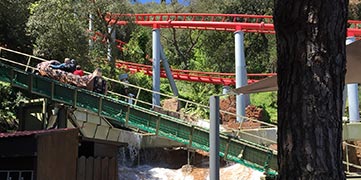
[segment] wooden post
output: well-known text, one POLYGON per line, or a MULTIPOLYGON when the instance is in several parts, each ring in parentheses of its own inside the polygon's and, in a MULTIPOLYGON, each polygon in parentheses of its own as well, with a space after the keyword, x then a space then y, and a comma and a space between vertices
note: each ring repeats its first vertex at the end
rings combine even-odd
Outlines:
POLYGON ((191 126, 191 131, 189 137, 189 142, 188 147, 192 147, 192 142, 194 130, 194 125, 191 126))
POLYGON ((160 121, 161 117, 159 114, 156 122, 156 133, 155 133, 158 137, 159 131, 160 121))
POLYGON ((130 111, 130 106, 128 106, 126 116, 126 126, 128 126, 129 117, 130 111))
POLYGON ((228 135, 228 139, 225 149, 224 156, 224 160, 227 160, 228 150, 229 150, 229 146, 231 139, 230 135, 229 137, 228 135))
POLYGON ((136 105, 140 94, 141 89, 139 87, 136 97, 134 104, 135 105, 136 105))
POLYGON ((32 92, 33 80, 33 76, 34 75, 30 74, 28 85, 28 90, 31 94, 32 92))
POLYGON ((26 71, 27 71, 30 64, 31 58, 31 56, 29 56, 25 70, 26 71))
POLYGON ((78 89, 76 88, 74 91, 73 105, 75 107, 77 107, 77 93, 78 89))
POLYGON ((53 81, 51 83, 51 100, 55 99, 54 98, 54 95, 55 85, 53 81))
POLYGON ((99 97, 98 106, 98 115, 101 115, 102 109, 102 97, 99 97))

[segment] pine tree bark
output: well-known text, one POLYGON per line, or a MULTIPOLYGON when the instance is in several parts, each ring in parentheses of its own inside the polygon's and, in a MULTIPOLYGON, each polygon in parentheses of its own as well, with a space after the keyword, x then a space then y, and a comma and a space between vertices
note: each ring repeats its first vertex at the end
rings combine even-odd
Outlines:
POLYGON ((278 151, 279 179, 288 179, 292 180, 299 179, 327 179, 340 180, 345 179, 342 162, 342 95, 345 82, 346 48, 345 44, 348 0, 275 0, 274 21, 277 41, 278 69, 278 151))

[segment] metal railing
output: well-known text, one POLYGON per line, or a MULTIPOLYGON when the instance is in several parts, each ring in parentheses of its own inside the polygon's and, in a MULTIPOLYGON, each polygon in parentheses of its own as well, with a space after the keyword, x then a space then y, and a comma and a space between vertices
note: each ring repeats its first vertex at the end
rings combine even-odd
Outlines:
MULTIPOLYGON (((26 72, 15 67, 0 63, 0 77, 1 81, 10 83, 12 87, 18 88, 26 90, 32 94, 47 98, 53 102, 62 103, 69 106, 84 108, 95 113, 99 116, 108 118, 116 124, 127 127, 135 128, 144 132, 152 133, 157 136, 164 137, 189 146, 189 148, 198 149, 205 151, 209 151, 209 130, 192 125, 178 118, 157 112, 151 109, 142 107, 108 96, 77 88, 73 86, 51 79, 39 76, 29 72, 26 72)), ((246 139, 236 138, 220 132, 220 156, 222 156, 227 160, 237 162, 266 173, 272 176, 276 174, 277 167, 276 156, 277 152, 262 144, 253 142, 246 139)))
POLYGON ((33 176, 34 172, 33 170, 0 170, 0 179, 3 180, 33 180, 33 176))
MULTIPOLYGON (((0 59, 2 66, 1 72, 3 81, 11 83, 12 86, 27 90, 33 94, 48 98, 54 101, 77 107, 83 107, 96 113, 100 116, 106 117, 115 120, 128 127, 133 127, 160 136, 189 145, 189 147, 208 151, 208 129, 195 125, 183 118, 173 117, 163 112, 158 112, 153 109, 145 108, 138 105, 150 105, 152 104, 139 98, 135 98, 134 104, 130 104, 118 98, 128 98, 114 92, 109 92, 110 96, 106 96, 77 88, 48 78, 38 76, 32 73, 35 69, 36 63, 45 61, 44 59, 12 51, 18 54, 22 54, 24 57, 15 58, 16 60, 11 60, 2 56, 4 49, 0 49, 1 57, 0 59)), ((277 169, 275 158, 277 151, 271 149, 258 141, 267 142, 262 138, 257 138, 257 142, 255 142, 221 133, 220 137, 221 141, 221 150, 220 155, 229 160, 240 163, 271 174, 277 173, 273 170, 277 169)), ((153 91, 140 87, 129 84, 128 85, 138 89, 139 92, 136 97, 138 97, 140 92, 153 93, 153 91)), ((186 106, 190 104, 195 105, 201 108, 208 108, 207 106, 189 101, 183 100, 186 106)), ((109 82, 125 84, 117 80, 106 78, 109 82)), ((166 97, 175 97, 159 93, 166 97)), ((12 50, 8 50, 7 54, 12 50)))
POLYGON ((343 163, 345 166, 345 173, 347 174, 356 175, 361 175, 361 166, 360 157, 357 157, 357 152, 361 152, 361 146, 358 146, 345 141, 343 142, 344 150, 344 154, 345 154, 344 158, 343 163), (352 161, 351 162, 350 156, 356 157, 356 162, 352 161))
MULTIPOLYGON (((0 47, 0 61, 12 64, 21 67, 25 71, 29 72, 33 72, 37 68, 31 64, 43 62, 47 60, 34 56, 4 48, 0 47), (11 60, 2 56, 4 51, 24 56, 20 61, 11 60), (19 62, 22 60, 24 62, 19 62)), ((105 77, 106 80, 112 83, 116 83, 129 86, 137 90, 136 96, 135 96, 133 104, 129 104, 130 106, 132 105, 136 106, 140 104, 143 105, 152 106, 152 104, 144 100, 139 98, 140 93, 157 93, 161 95, 165 99, 170 98, 174 98, 179 101, 186 105, 183 108, 187 109, 188 106, 193 106, 199 108, 203 108, 209 110, 208 106, 202 104, 179 98, 169 95, 152 91, 148 89, 136 86, 131 84, 127 84, 118 80, 110 79, 105 77)), ((361 166, 359 162, 351 162, 350 159, 351 154, 349 153, 354 153, 356 151, 350 151, 350 149, 360 149, 361 147, 351 144, 347 142, 343 142, 345 154, 344 160, 343 162, 345 166, 345 172, 348 174, 358 175, 361 170, 361 166)), ((260 141, 265 142, 265 144, 276 144, 276 141, 274 139, 270 139, 266 137, 262 137, 251 133, 242 129, 230 129, 234 133, 231 135, 238 136, 245 135, 250 137, 255 138, 260 141)), ((240 117, 253 122, 262 124, 259 129, 272 129, 277 130, 275 125, 244 117, 240 117)), ((109 95, 110 94, 116 97, 121 98, 128 100, 130 97, 115 92, 109 91, 109 95)), ((236 114, 230 112, 224 111, 220 111, 222 112, 236 117, 236 114)), ((0 171, 0 172, 7 173, 6 176, 8 177, 10 171, 0 171)), ((182 120, 187 124, 191 123, 185 119, 182 120)), ((277 153, 277 151, 273 149, 273 153, 277 153)), ((157 113, 152 113, 157 116, 157 113)), ((184 117, 188 115, 183 114, 184 117)), ((161 109, 163 107, 157 107, 161 109)), ((180 114, 179 112, 173 112, 180 114)), ((150 114, 151 112, 146 111, 150 114)), ((24 172, 29 172, 27 171, 21 171, 24 172)), ((129 119, 129 116, 126 118, 129 119)))
MULTIPOLYGON (((182 107, 180 107, 180 111, 165 110, 160 106, 155 106, 158 109, 165 111, 171 112, 176 115, 186 123, 192 123, 196 125, 194 121, 190 121, 193 117, 193 115, 185 113, 185 111, 192 107, 195 109, 199 109, 205 112, 209 112, 209 107, 206 105, 184 99, 170 95, 154 91, 141 87, 131 84, 125 83, 121 81, 105 77, 104 78, 110 83, 124 85, 130 87, 136 91, 135 97, 130 97, 110 90, 108 93, 113 96, 119 99, 125 99, 127 102, 130 98, 132 100, 134 105, 147 106, 154 106, 152 103, 140 98, 141 93, 153 94, 151 93, 159 94, 162 99, 169 99, 174 98, 178 102, 185 105, 182 107)), ((34 72, 36 69, 36 64, 43 62, 48 60, 31 55, 24 53, 1 47, 0 48, 0 60, 16 65, 28 72, 34 72), (2 56, 5 54, 10 54, 16 55, 20 55, 22 62, 18 62, 17 60, 12 60, 2 56)), ((231 112, 220 110, 220 112, 232 118, 240 117, 244 121, 242 122, 248 121, 253 123, 257 123, 260 125, 256 128, 259 130, 271 128, 276 128, 276 125, 268 123, 258 120, 241 116, 231 112)), ((247 133, 242 128, 242 124, 239 124, 240 129, 229 128, 225 129, 229 132, 232 132, 232 135, 236 136, 243 133, 243 134, 247 133)), ((272 139, 268 139, 265 137, 258 137, 262 139, 265 139, 271 143, 277 143, 272 139)), ((256 139, 258 135, 252 135, 250 136, 255 136, 256 139)), ((85 74, 90 74, 90 72, 85 72, 85 74)), ((207 128, 206 126, 202 128, 207 128)))

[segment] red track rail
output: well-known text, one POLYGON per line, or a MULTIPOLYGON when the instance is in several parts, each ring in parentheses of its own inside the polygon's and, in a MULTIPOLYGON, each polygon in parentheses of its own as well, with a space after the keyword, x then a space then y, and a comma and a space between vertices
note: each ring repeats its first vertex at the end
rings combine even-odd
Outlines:
MULTIPOLYGON (((226 73, 204 72, 192 71, 186 70, 182 70, 172 69, 173 78, 178 80, 182 80, 194 82, 199 82, 216 84, 229 85, 235 85, 235 74, 233 73, 226 73)), ((121 61, 117 61, 116 64, 117 67, 129 70, 131 73, 142 72, 146 74, 151 76, 152 74, 152 66, 148 65, 140 64, 129 62, 121 61)), ((256 79, 251 79, 254 78, 262 78, 272 76, 276 74, 274 73, 269 73, 265 74, 248 74, 249 79, 248 84, 259 81, 256 79)), ((164 69, 162 69, 159 75, 163 78, 167 77, 164 69)))
MULTIPOLYGON (((123 25, 129 23, 124 19, 129 19, 135 22, 136 24, 155 28, 173 28, 188 29, 211 30, 232 31, 236 31, 240 30, 246 32, 267 33, 271 34, 275 33, 274 29, 273 20, 273 16, 261 15, 233 14, 216 14, 194 13, 163 13, 159 14, 107 14, 106 20, 112 24, 123 25)), ((349 27, 347 32, 348 36, 354 36, 361 37, 361 21, 357 20, 349 20, 348 22, 350 26, 349 27)))
MULTIPOLYGON (((102 43, 106 43, 107 39, 107 37, 103 34, 99 32, 95 32, 93 36, 91 36, 91 38, 94 42, 95 41, 99 38, 100 38, 102 43)), ((124 48, 123 47, 123 45, 127 44, 126 43, 118 39, 115 39, 117 49, 118 48, 121 52, 124 48)))
POLYGON ((111 24, 124 25, 129 22, 123 19, 129 19, 133 20, 136 24, 144 26, 160 28, 173 28, 188 29, 211 30, 232 31, 241 30, 245 32, 253 32, 270 33, 274 33, 272 16, 258 15, 227 14, 219 14, 187 13, 168 13, 166 14, 136 14, 132 15, 128 14, 109 14, 106 18, 111 24))
MULTIPOLYGON (((129 19, 130 20, 139 25, 155 28, 170 28, 189 29, 206 30, 237 31, 261 33, 274 34, 273 16, 263 15, 228 14, 216 14, 194 13, 162 13, 160 14, 108 14, 106 20, 111 24, 126 25, 129 19)), ((215 73, 179 70, 172 70, 174 79, 198 82, 203 82, 216 84, 233 85, 235 84, 234 73, 215 73)), ((152 75, 152 67, 133 63, 128 63, 123 61, 117 63, 117 66, 129 69, 132 73, 141 71, 148 75, 152 75)), ((356 38, 361 38, 361 21, 357 20, 348 20, 349 26, 347 30, 347 36, 356 36, 356 38)), ((161 70, 161 77, 166 77, 165 71, 161 70)), ((259 74, 264 77, 271 76, 270 74, 259 74)), ((258 80, 249 80, 249 84, 258 80)), ((118 48, 122 47, 123 43, 118 44, 118 48)), ((253 76, 248 73, 249 78, 253 76)))

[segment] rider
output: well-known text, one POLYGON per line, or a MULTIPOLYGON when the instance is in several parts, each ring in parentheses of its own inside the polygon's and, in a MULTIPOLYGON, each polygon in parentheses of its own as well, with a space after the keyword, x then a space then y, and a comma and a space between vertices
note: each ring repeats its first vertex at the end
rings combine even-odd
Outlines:
POLYGON ((84 71, 82 70, 80 65, 76 65, 76 70, 72 73, 75 75, 83 76, 84 75, 84 71))
POLYGON ((72 73, 75 71, 76 67, 76 61, 73 59, 70 60, 70 58, 65 58, 64 61, 64 63, 57 65, 50 65, 51 68, 55 69, 59 69, 67 72, 72 73))

